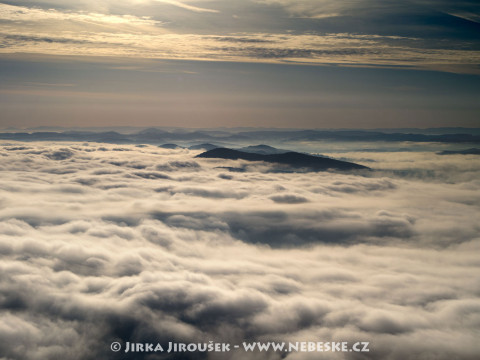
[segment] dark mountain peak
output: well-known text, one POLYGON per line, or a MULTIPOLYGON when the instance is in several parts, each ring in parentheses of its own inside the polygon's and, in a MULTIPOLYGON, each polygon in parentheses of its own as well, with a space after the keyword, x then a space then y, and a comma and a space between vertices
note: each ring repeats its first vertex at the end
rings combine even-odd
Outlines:
POLYGON ((248 160, 253 161, 261 161, 262 156, 261 154, 251 153, 231 149, 227 148, 217 148, 210 150, 196 156, 196 157, 211 158, 219 158, 235 160, 240 159, 248 160))
POLYGON ((436 153, 439 155, 452 155, 456 154, 467 155, 480 155, 480 149, 478 148, 469 148, 471 149, 459 150, 446 150, 436 153))
POLYGON ((351 170, 370 169, 365 166, 349 162, 294 152, 290 152, 278 154, 261 154, 241 151, 225 148, 217 148, 198 155, 195 157, 202 158, 219 158, 223 159, 236 160, 240 159, 250 161, 262 161, 270 163, 275 163, 285 165, 295 169, 305 168, 311 171, 323 171, 331 169, 338 170, 351 170))
POLYGON ((267 155, 268 154, 277 154, 289 152, 289 150, 278 149, 268 145, 261 144, 259 145, 253 145, 245 147, 238 149, 240 151, 249 152, 267 155))
POLYGON ((99 135, 106 136, 112 136, 116 137, 118 136, 125 137, 125 135, 123 135, 115 131, 105 131, 107 132, 102 132, 98 133, 99 135))
POLYGON ((277 150, 273 147, 268 145, 262 144, 258 144, 260 145, 253 145, 245 147, 245 149, 253 149, 270 150, 277 150))
POLYGON ((180 149, 185 148, 181 146, 173 143, 166 143, 168 144, 163 144, 158 146, 158 147, 166 149, 180 149))
POLYGON ((156 128, 148 128, 143 130, 142 130, 137 133, 139 135, 151 135, 164 134, 168 133, 166 131, 156 128))

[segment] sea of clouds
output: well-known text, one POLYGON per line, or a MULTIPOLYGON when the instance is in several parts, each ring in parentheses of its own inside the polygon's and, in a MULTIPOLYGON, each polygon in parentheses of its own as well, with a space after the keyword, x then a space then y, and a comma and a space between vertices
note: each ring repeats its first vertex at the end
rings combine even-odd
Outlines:
POLYGON ((269 165, 233 161, 195 158, 199 151, 161 149, 152 145, 119 145, 88 143, 5 143, 0 144, 0 359, 255 359, 477 359, 480 355, 480 257, 480 162, 478 156, 441 156, 431 152, 342 152, 341 157, 372 167, 375 171, 363 173, 296 173, 274 172, 269 165), (165 354, 112 353, 110 342, 210 342, 240 343, 244 341, 370 341, 370 353, 263 353, 253 352, 165 354), (244 166, 245 173, 227 170, 244 166))

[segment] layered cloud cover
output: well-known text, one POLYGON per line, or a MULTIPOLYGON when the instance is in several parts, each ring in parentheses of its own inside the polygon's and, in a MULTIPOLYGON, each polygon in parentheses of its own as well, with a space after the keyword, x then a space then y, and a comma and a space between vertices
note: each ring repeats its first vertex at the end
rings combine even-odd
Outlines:
MULTIPOLYGON (((168 150, 149 145, 115 145, 88 143, 2 143, 0 151, 2 176, 0 198, 0 302, 1 306, 0 351, 4 359, 96 359, 117 358, 110 350, 110 342, 185 342, 212 341, 238 343, 249 340, 268 341, 370 341, 370 352, 362 355, 347 353, 270 353, 190 354, 169 358, 254 359, 453 359, 476 359, 479 355, 478 333, 480 325, 479 237, 480 163, 475 155, 438 156, 434 152, 384 153, 342 153, 344 157, 377 169, 369 174, 313 173, 272 173, 267 165, 247 163, 248 172, 229 172, 225 167, 240 167, 240 162, 194 158, 198 151, 168 150)), ((118 359, 165 358, 149 354, 119 354, 118 359)))
POLYGON ((370 0, 341 2, 326 0, 320 1, 274 0, 238 1, 213 0, 208 1, 139 0, 132 1, 21 1, 0 3, 0 38, 2 42, 0 53, 31 53, 55 55, 77 55, 196 60, 214 60, 250 62, 275 62, 369 66, 409 66, 471 72, 478 72, 479 55, 478 51, 479 7, 475 1, 384 1, 370 0))
POLYGON ((227 127, 237 126, 290 127, 311 128, 382 128, 455 126, 478 127, 478 106, 480 50, 479 1, 427 0, 368 0, 346 1, 318 0, 253 0, 243 1, 221 0, 59 0, 11 1, 0 1, 0 106, 3 110, 1 127, 76 126, 131 126, 133 119, 138 126, 227 127))

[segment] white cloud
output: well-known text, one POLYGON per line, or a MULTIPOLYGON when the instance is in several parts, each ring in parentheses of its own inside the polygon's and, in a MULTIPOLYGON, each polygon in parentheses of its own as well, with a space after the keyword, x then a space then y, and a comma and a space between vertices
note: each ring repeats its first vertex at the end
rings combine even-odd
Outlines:
POLYGON ((131 15, 115 15, 90 12, 85 12, 63 11, 52 9, 31 8, 31 7, 9 5, 5 4, 0 4, 0 21, 17 22, 70 21, 84 23, 84 25, 92 24, 117 25, 127 24, 130 25, 157 25, 160 23, 147 17, 138 17, 131 15))
POLYGON ((173 0, 154 0, 154 1, 168 4, 196 12, 201 12, 218 13, 218 10, 204 8, 191 5, 188 4, 188 2, 184 2, 173 0))
POLYGON ((365 1, 350 1, 352 0, 344 1, 320 0, 254 0, 259 3, 271 5, 277 5, 282 7, 293 16, 313 18, 325 18, 338 16, 348 9, 348 10, 357 5, 365 3, 365 1))
POLYGON ((279 63, 290 62, 313 64, 336 64, 354 66, 400 66, 433 67, 464 65, 473 66, 478 63, 479 55, 477 51, 470 50, 434 48, 426 49, 416 43, 418 39, 396 36, 362 35, 347 33, 304 34, 255 32, 215 34, 199 34, 194 31, 180 33, 169 28, 168 24, 154 19, 148 16, 116 15, 104 13, 33 8, 0 4, 0 20, 3 24, 0 36, 3 40, 4 46, 0 49, 1 53, 37 53, 55 55, 112 56, 121 57, 234 61, 279 63))
MULTIPOLYGON (((444 183, 441 178, 412 179, 384 174, 363 177, 350 174, 320 173, 266 173, 267 167, 250 167, 249 171, 222 178, 218 160, 192 159, 199 152, 163 149, 150 145, 142 147, 119 145, 33 142, 5 144, 0 147, 2 178, 0 186, 0 302, 3 321, 0 327, 0 347, 7 358, 52 359, 68 352, 70 359, 109 358, 111 341, 165 342, 214 341, 242 342, 247 338, 263 341, 371 341, 370 359, 414 359, 428 352, 438 359, 474 359, 480 351, 476 337, 480 313, 479 284, 474 275, 479 272, 478 199, 480 182, 457 175, 455 183, 444 183), (147 172, 168 174, 168 178, 140 176, 147 172), (271 201, 273 194, 281 201, 271 201)), ((451 157, 409 153, 410 159, 418 159, 427 170, 454 162, 451 157)), ((364 153, 357 156, 375 158, 377 168, 391 168, 395 162, 378 154, 364 153)), ((291 353, 286 359, 316 359, 318 354, 291 353)), ((257 359, 281 359, 281 354, 250 355, 257 359)), ((458 166, 451 171, 461 173, 468 167, 457 157, 458 166)), ((353 359, 350 354, 336 353, 334 359, 353 359)), ((406 158, 397 155, 399 167, 406 168, 406 158)), ((220 165, 239 166, 235 161, 220 165)), ((250 354, 232 354, 244 358, 250 354)))

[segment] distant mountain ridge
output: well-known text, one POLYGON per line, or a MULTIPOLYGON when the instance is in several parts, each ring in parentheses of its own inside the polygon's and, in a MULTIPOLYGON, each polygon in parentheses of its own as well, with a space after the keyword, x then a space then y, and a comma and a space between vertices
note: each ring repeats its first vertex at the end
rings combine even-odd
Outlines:
POLYGON ((480 149, 476 148, 469 148, 471 149, 459 150, 446 150, 436 153, 439 155, 453 155, 457 154, 466 155, 480 155, 480 149))
POLYGON ((176 144, 171 143, 167 143, 165 144, 159 145, 158 147, 166 149, 182 149, 185 148, 181 146, 176 144))
MULTIPOLYGON (((222 143, 226 144, 237 143, 250 143, 254 142, 265 143, 278 143, 302 141, 341 141, 352 142, 359 141, 412 142, 466 143, 480 143, 480 135, 471 129, 471 133, 451 133, 435 134, 414 132, 416 133, 387 132, 364 130, 285 130, 275 129, 251 131, 230 132, 224 131, 220 132, 211 130, 171 131, 153 128, 149 128, 133 133, 121 133, 113 131, 98 132, 78 130, 68 130, 61 132, 51 131, 29 132, 24 131, 16 132, 9 131, 0 133, 0 139, 5 140, 32 141, 89 141, 121 144, 132 143, 136 144, 145 143, 159 145, 166 143, 172 143, 181 142, 180 146, 189 146, 197 143, 222 143)), ((248 151, 248 147, 242 150, 248 151)))
POLYGON ((198 158, 219 158, 223 159, 236 160, 240 159, 250 161, 261 161, 269 163, 275 163, 285 165, 295 169, 305 168, 314 171, 325 171, 330 169, 346 171, 347 170, 368 170, 369 168, 365 166, 349 162, 323 157, 310 155, 296 152, 289 152, 277 154, 261 154, 236 150, 225 148, 217 148, 205 152, 196 156, 198 158))

